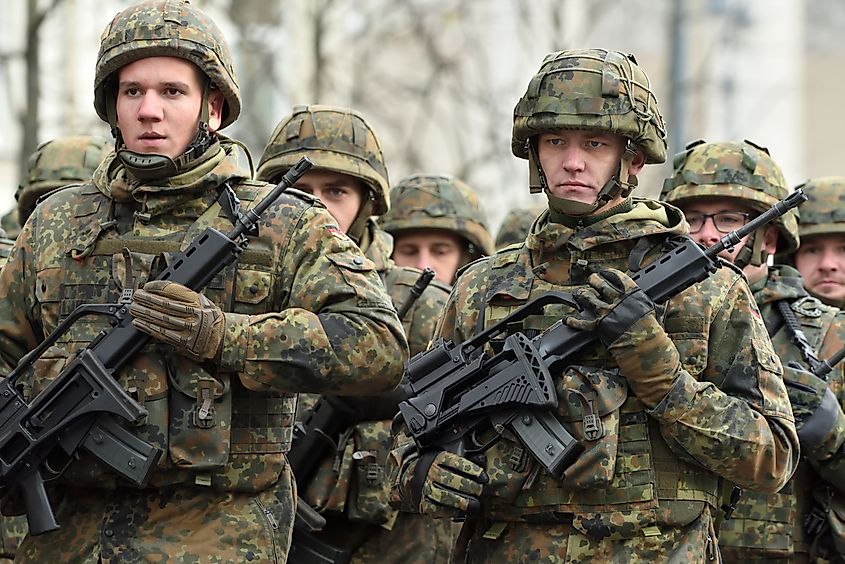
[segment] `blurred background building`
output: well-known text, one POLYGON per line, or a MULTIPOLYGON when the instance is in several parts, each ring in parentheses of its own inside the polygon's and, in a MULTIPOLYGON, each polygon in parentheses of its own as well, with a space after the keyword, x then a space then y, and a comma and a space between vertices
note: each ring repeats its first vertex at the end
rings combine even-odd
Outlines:
MULTIPOLYGON (((353 106, 367 116, 382 139, 392 181, 417 171, 455 174, 477 188, 495 229, 508 207, 542 203, 544 198, 527 194, 527 165, 510 154, 511 110, 546 53, 566 48, 605 47, 634 53, 651 78, 670 130, 670 151, 675 152, 692 140, 752 140, 769 148, 793 185, 813 176, 845 174, 845 165, 838 149, 839 132, 845 131, 845 110, 836 95, 844 86, 845 45, 837 36, 845 26, 845 3, 828 0, 483 0, 193 0, 218 21, 235 54, 244 107, 240 120, 223 132, 244 141, 257 160, 274 125, 294 104, 324 103, 353 106)), ((135 0, 13 0, 5 2, 0 27, 0 170, 0 213, 10 208, 24 161, 38 143, 60 135, 87 133, 109 135, 93 110, 93 74, 100 32, 115 13, 135 0)), ((667 169, 654 166, 640 177, 640 193, 656 197, 667 169)))

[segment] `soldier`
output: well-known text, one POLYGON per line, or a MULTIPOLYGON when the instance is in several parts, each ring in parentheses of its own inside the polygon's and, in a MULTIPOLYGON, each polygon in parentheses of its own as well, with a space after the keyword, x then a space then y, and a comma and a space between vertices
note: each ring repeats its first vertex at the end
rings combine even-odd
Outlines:
MULTIPOLYGON (((293 522, 294 486, 285 454, 290 444, 296 392, 375 394, 396 386, 408 351, 403 329, 373 267, 316 198, 296 192, 282 194, 263 214, 258 231, 239 258, 198 293, 171 281, 152 281, 182 248, 210 226, 227 233, 238 219, 232 204, 237 199, 245 209, 260 201, 274 187, 249 180, 250 172, 239 166, 237 145, 217 132, 234 121, 240 112, 240 97, 229 50, 217 26, 201 11, 184 1, 158 0, 136 4, 117 14, 103 32, 95 72, 94 104, 98 115, 114 129, 116 150, 98 168, 91 182, 56 192, 40 204, 24 227, 0 276, 0 374, 5 374, 80 303, 117 302, 124 289, 133 289, 130 309, 135 327, 153 338, 115 377, 149 412, 130 432, 164 451, 145 488, 135 488, 83 450, 48 491, 62 529, 24 540, 16 558, 31 562, 188 560, 195 561, 285 561, 293 522)), ((38 394, 71 356, 109 325, 105 319, 77 323, 35 365, 34 376, 20 381, 27 396, 38 394)))
POLYGON ((794 256, 795 265, 802 275, 806 289, 825 303, 839 307, 845 306, 845 212, 843 212, 843 200, 845 200, 845 177, 825 177, 811 180, 802 185, 810 200, 802 204, 798 229, 802 243, 794 256))
POLYGON ((28 158, 26 179, 16 192, 17 208, 9 212, 3 219, 8 235, 13 239, 17 237, 21 227, 32 213, 39 198, 58 188, 72 184, 77 184, 91 179, 96 168, 113 148, 112 143, 102 137, 85 135, 58 137, 42 144, 28 158))
MULTIPOLYGON (((845 417, 840 406, 845 398, 845 374, 841 363, 824 381, 808 373, 845 344, 845 314, 808 295, 798 272, 788 265, 768 266, 767 257, 796 251, 799 241, 796 212, 790 211, 775 222, 757 231, 724 257, 743 269, 779 357, 785 368, 784 376, 795 416, 804 462, 790 481, 777 493, 744 492, 730 519, 723 520, 718 535, 723 557, 728 562, 799 562, 814 561, 821 547, 831 545, 828 538, 822 542, 805 535, 804 525, 811 513, 814 486, 821 487, 820 476, 845 488, 845 455, 839 450, 845 440, 845 417)), ((783 174, 766 149, 749 141, 707 143, 696 140, 674 158, 674 174, 664 182, 662 199, 681 208, 687 220, 693 239, 706 247, 716 244, 723 236, 769 208, 789 193, 783 174)))
MULTIPOLYGON (((388 175, 378 137, 362 115, 352 109, 323 105, 298 106, 277 125, 261 157, 256 175, 259 180, 275 182, 304 155, 316 164, 294 187, 320 198, 339 225, 373 263, 398 310, 406 303, 421 271, 413 268, 396 266, 390 258, 393 245, 391 236, 377 226, 373 219, 388 210, 388 175)), ((391 418, 398 411, 396 392, 367 399, 367 408, 361 410, 361 420, 340 435, 349 443, 338 445, 339 460, 326 459, 316 478, 300 495, 327 518, 327 525, 317 537, 352 554, 351 562, 379 562, 426 563, 447 562, 452 539, 449 524, 406 513, 399 515, 387 505, 388 485, 384 475, 384 464, 391 442, 391 418), (363 458, 354 456, 355 452, 368 452, 375 456, 363 458)), ((446 302, 449 290, 441 283, 433 280, 402 318, 412 355, 425 350, 433 334, 435 323, 446 302)), ((299 412, 315 403, 318 397, 301 393, 299 412)))
POLYGON ((399 265, 419 268, 430 267, 435 270, 437 280, 449 285, 453 283, 458 269, 482 256, 491 254, 493 250, 492 236, 489 231, 477 195, 466 183, 447 175, 418 174, 406 177, 393 187, 390 192, 391 209, 378 221, 382 228, 394 237, 393 260, 399 265))
POLYGON ((530 230, 532 224, 542 212, 545 209, 541 207, 533 207, 531 208, 519 208, 510 210, 505 216, 496 234, 495 245, 496 249, 499 250, 509 245, 523 242, 530 230))
MULTIPOLYGON (((469 266, 456 282, 436 335, 460 344, 531 299, 553 290, 573 292, 578 305, 596 316, 589 320, 567 304, 554 304, 507 329, 533 335, 560 319, 574 330, 595 331, 600 341, 555 372, 559 419, 586 449, 559 480, 547 473, 508 431, 497 437, 494 430, 472 437, 477 444, 494 443, 478 463, 449 452, 420 452, 400 435, 391 454, 392 503, 437 517, 462 515, 480 499, 480 517, 466 549, 469 562, 625 562, 636 561, 707 562, 719 559, 713 524, 720 476, 763 491, 775 491, 787 481, 797 463, 798 445, 789 402, 781 378, 782 370, 741 273, 728 266, 662 304, 653 304, 624 271, 636 270, 658 258, 666 238, 687 234, 687 226, 677 208, 630 195, 643 164, 665 161, 665 130, 649 80, 632 56, 601 49, 562 51, 548 55, 515 108, 512 143, 514 155, 528 160, 531 190, 546 192, 549 209, 537 220, 523 245, 508 247, 469 266), (596 430, 585 435, 587 414, 596 430)), ((490 354, 503 345, 498 338, 487 346, 490 354)))

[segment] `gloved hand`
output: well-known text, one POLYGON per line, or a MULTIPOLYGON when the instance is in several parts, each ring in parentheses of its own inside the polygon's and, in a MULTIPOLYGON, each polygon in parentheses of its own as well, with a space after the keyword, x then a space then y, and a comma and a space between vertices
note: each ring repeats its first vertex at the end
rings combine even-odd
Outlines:
POLYGON ((216 357, 222 345, 224 326, 224 318, 222 310, 203 295, 174 282, 162 281, 151 281, 144 285, 143 289, 134 292, 129 311, 133 317, 133 326, 159 340, 174 346, 177 351, 197 361, 203 361, 216 357))
POLYGON ((845 432, 845 415, 836 397, 829 388, 827 382, 804 369, 793 361, 784 365, 784 381, 795 419, 795 425, 800 443, 802 456, 818 461, 828 459, 842 443, 845 432))
POLYGON ((488 476, 482 467, 466 458, 447 451, 440 451, 435 456, 422 480, 420 475, 425 470, 424 466, 417 470, 418 464, 427 464, 430 458, 424 455, 407 465, 400 479, 400 491, 405 499, 409 498, 414 509, 436 518, 465 516, 471 508, 478 508, 478 498, 481 494, 484 485, 489 481, 488 476))
POLYGON ((679 355, 676 347, 654 316, 654 304, 627 274, 615 269, 607 269, 590 275, 588 279, 589 287, 579 289, 574 294, 575 301, 594 318, 568 316, 564 318, 564 323, 572 328, 596 332, 616 361, 634 393, 650 408, 655 407, 666 395, 672 387, 678 375, 679 355))

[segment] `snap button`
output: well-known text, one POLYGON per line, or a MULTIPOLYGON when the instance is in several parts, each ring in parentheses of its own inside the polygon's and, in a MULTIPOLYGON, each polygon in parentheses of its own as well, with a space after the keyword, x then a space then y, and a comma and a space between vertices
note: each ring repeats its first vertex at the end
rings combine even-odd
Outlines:
POLYGON ((257 294, 259 290, 259 288, 257 284, 253 284, 249 289, 249 291, 253 294, 257 294))

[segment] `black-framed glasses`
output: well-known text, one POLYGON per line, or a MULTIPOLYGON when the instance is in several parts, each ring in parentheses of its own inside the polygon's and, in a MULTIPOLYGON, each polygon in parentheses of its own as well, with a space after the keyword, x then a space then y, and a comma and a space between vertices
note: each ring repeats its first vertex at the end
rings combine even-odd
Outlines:
POLYGON ((721 233, 728 233, 737 229, 743 226, 748 222, 752 215, 751 213, 741 212, 720 212, 713 214, 691 213, 685 214, 686 219, 690 227, 690 233, 696 233, 702 229, 707 219, 711 217, 714 227, 721 233))

